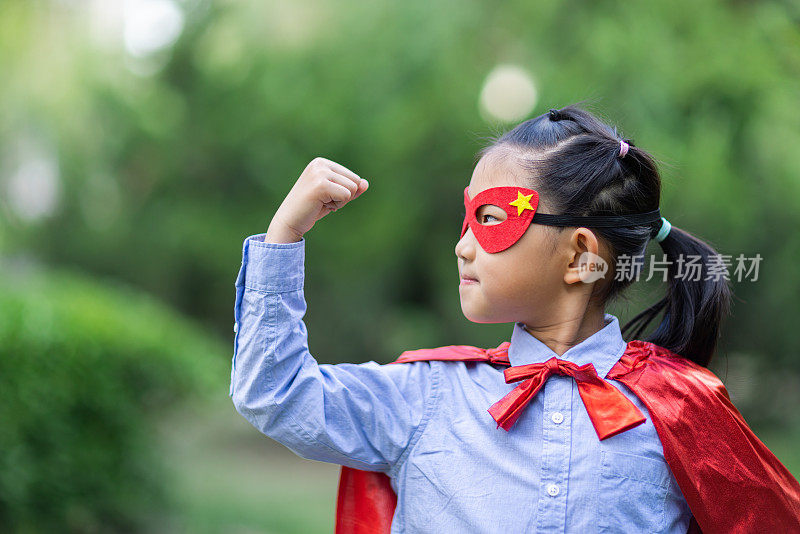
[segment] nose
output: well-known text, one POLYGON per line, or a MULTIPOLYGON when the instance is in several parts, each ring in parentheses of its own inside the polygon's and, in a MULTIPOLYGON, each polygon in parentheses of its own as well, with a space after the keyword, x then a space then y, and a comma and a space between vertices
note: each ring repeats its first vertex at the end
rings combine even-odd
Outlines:
POLYGON ((455 245, 455 253, 458 258, 467 261, 473 261, 475 256, 475 240, 471 229, 468 229, 455 245))

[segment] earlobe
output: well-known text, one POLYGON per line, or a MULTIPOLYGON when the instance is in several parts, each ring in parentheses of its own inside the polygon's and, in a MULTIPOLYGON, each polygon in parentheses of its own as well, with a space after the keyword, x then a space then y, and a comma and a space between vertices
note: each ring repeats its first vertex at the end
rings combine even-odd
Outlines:
POLYGON ((571 260, 564 275, 564 281, 569 285, 582 281, 582 277, 581 273, 583 268, 581 264, 585 256, 585 254, 573 251, 571 256, 571 260))
MULTIPOLYGON (((569 260, 566 266, 566 270, 564 274, 564 282, 570 285, 580 281, 580 265, 581 253, 572 248, 570 250, 569 260)), ((572 239, 571 244, 572 246, 572 239)))
POLYGON ((582 281, 579 270, 575 268, 570 267, 564 276, 564 282, 570 285, 582 281))

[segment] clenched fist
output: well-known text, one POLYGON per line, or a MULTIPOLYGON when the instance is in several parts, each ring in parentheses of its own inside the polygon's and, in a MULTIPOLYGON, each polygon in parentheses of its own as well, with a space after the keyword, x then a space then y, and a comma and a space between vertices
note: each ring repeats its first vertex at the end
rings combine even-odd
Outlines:
POLYGON ((322 157, 317 157, 308 164, 274 215, 265 237, 266 243, 286 243, 300 241, 303 235, 310 230, 317 221, 329 213, 338 209, 359 196, 368 188, 368 182, 340 164, 322 157))

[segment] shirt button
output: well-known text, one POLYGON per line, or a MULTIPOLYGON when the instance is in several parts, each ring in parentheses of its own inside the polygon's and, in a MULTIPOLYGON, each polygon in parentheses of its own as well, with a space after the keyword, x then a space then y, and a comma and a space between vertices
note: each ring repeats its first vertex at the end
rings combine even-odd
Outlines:
POLYGON ((559 491, 559 487, 558 486, 554 484, 550 484, 547 489, 548 493, 550 496, 554 496, 558 495, 559 491))
POLYGON ((556 424, 560 424, 563 421, 564 417, 562 413, 560 412, 554 412, 551 417, 552 421, 556 424))
POLYGON ((234 332, 238 332, 238 322, 235 322, 234 325, 233 330, 234 332))

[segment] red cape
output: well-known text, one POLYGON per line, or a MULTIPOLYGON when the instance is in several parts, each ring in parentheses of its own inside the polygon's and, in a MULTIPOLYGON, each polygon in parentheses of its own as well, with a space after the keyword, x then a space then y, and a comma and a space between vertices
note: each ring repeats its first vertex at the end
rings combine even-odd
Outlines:
MULTIPOLYGON (((800 484, 752 431, 731 401, 724 385, 710 370, 652 343, 632 339, 619 360, 604 377, 624 383, 646 406, 663 446, 664 456, 694 516, 688 531, 705 533, 800 532, 800 484)), ((336 534, 389 534, 397 498, 387 476, 383 473, 363 471, 342 466, 337 505, 336 534)), ((403 352, 396 363, 425 360, 489 361, 486 350, 470 346, 452 346, 403 352)), ((510 365, 503 351, 510 343, 506 342, 491 351, 491 362, 510 365)))

